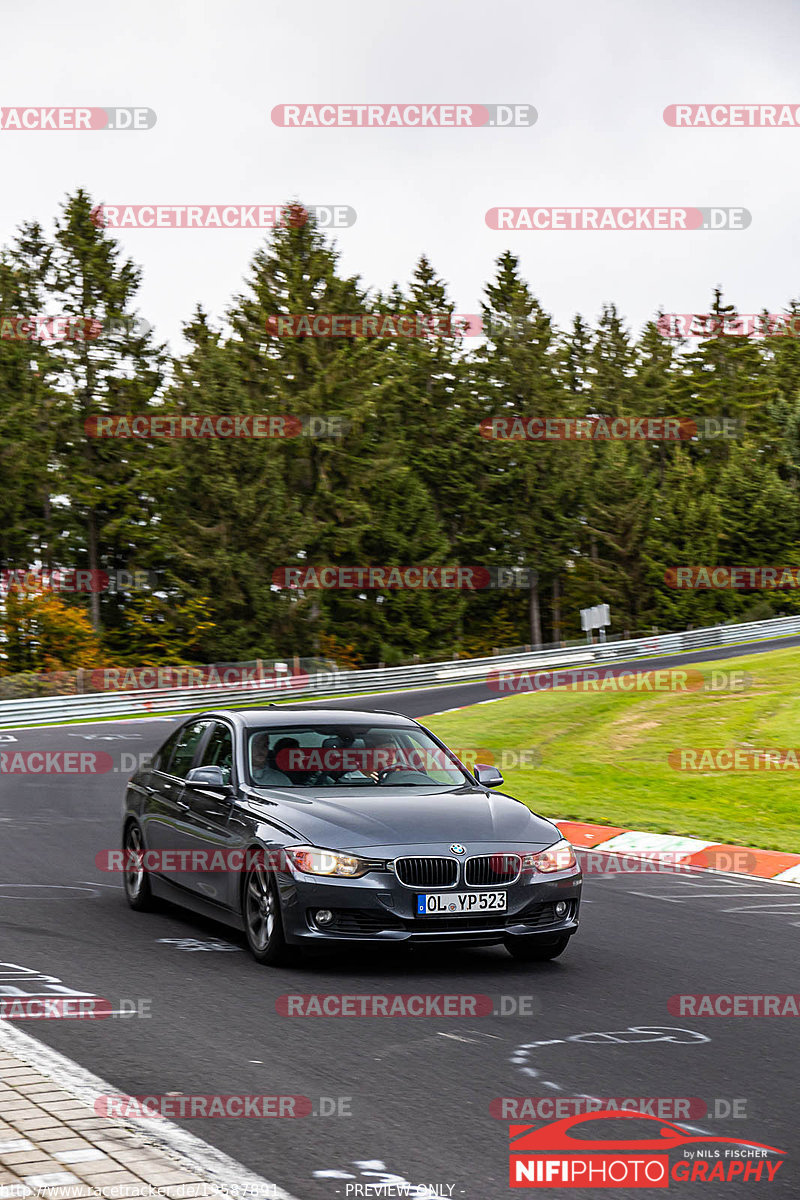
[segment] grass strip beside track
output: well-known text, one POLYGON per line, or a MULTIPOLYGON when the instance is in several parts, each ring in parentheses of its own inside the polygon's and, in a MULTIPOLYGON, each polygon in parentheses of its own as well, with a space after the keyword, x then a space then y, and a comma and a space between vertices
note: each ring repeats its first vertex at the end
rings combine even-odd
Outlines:
POLYGON ((751 677, 745 689, 710 692, 574 692, 561 689, 516 695, 491 703, 420 720, 454 748, 488 748, 499 762, 501 751, 539 750, 540 765, 507 768, 504 789, 545 815, 790 852, 800 852, 800 769, 790 767, 755 771, 679 771, 668 765, 669 751, 685 748, 797 748, 800 762, 800 649, 787 649, 692 666, 706 674, 728 670, 747 672, 751 677))

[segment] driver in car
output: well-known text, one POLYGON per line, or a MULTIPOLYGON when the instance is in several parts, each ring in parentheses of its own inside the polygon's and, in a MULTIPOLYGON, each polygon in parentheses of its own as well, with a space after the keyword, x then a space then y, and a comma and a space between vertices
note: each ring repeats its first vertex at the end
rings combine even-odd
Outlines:
POLYGON ((253 738, 251 750, 252 773, 257 780, 264 767, 268 766, 269 740, 269 735, 265 733, 253 738))
POLYGON ((368 764, 371 768, 366 772, 374 783, 380 784, 400 772, 414 772, 420 774, 425 774, 422 764, 414 761, 421 756, 413 751, 410 755, 399 747, 390 733, 386 731, 377 731, 366 735, 365 744, 369 752, 368 764))

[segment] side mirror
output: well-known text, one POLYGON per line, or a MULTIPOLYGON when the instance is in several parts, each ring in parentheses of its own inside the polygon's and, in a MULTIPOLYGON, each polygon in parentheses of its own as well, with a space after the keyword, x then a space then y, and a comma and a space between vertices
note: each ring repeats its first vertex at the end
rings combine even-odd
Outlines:
POLYGON ((222 769, 218 766, 202 766, 191 769, 186 776, 186 783, 199 785, 221 790, 230 794, 231 786, 225 781, 222 769))
POLYGON ((497 787, 502 785, 504 781, 502 773, 494 765, 476 764, 474 770, 474 775, 478 783, 486 787, 491 788, 497 787))

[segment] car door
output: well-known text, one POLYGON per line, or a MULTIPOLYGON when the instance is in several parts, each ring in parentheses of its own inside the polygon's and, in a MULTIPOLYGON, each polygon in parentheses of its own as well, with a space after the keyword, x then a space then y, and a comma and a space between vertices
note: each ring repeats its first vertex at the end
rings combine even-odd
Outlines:
POLYGON ((234 800, 238 779, 234 759, 234 743, 232 727, 222 720, 215 720, 209 734, 204 741, 194 767, 220 767, 226 785, 233 790, 226 792, 206 783, 186 781, 183 801, 188 807, 188 843, 192 850, 200 852, 187 877, 187 885, 212 902, 238 909, 240 872, 230 872, 218 869, 218 864, 229 861, 229 851, 246 848, 248 830, 243 823, 235 819, 234 800), (202 870, 202 859, 217 864, 213 870, 202 870))
POLYGON ((188 803, 184 799, 185 777, 192 765, 205 736, 214 722, 207 718, 188 722, 177 732, 170 754, 159 761, 159 770, 150 772, 144 827, 146 849, 159 852, 155 872, 178 886, 186 887, 188 883, 187 873, 179 869, 180 864, 170 860, 169 852, 188 849, 191 838, 191 816, 188 803))

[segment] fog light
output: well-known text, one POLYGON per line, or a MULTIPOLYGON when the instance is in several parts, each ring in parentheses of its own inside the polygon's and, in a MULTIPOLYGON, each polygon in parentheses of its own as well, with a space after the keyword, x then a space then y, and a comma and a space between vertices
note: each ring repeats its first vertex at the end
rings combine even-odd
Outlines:
POLYGON ((333 914, 330 910, 324 909, 322 910, 317 910, 315 917, 315 923, 321 926, 328 926, 333 920, 333 914))
POLYGON ((555 912, 556 916, 561 917, 567 912, 567 902, 560 901, 555 904, 555 912))

